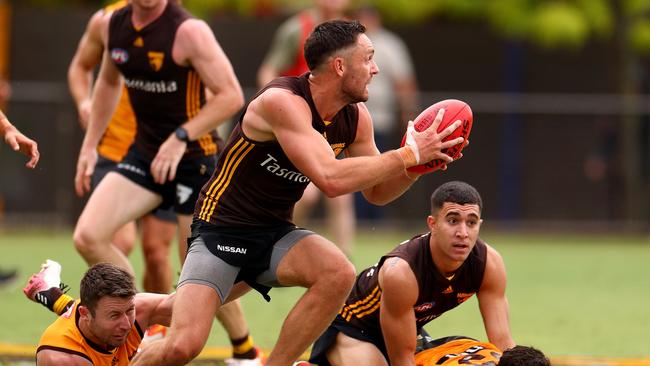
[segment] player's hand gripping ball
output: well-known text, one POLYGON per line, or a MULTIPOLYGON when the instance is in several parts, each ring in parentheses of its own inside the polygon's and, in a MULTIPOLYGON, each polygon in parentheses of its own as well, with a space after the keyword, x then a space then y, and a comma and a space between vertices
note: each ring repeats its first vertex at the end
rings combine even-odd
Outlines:
MULTIPOLYGON (((463 142, 441 151, 454 159, 458 159, 461 155, 462 149, 468 144, 468 140, 473 122, 473 117, 471 109, 469 105, 461 100, 449 99, 438 102, 432 105, 419 114, 414 121, 414 127, 416 131, 420 132, 428 128, 433 123, 436 116, 442 107, 445 111, 443 118, 436 132, 441 132, 451 124, 457 120, 461 120, 461 125, 442 141, 452 140, 459 137, 463 137, 463 142)), ((436 159, 426 163, 408 168, 407 170, 414 173, 423 174, 432 172, 441 168, 446 162, 440 159, 436 159)), ((401 146, 404 146, 406 141, 406 133, 402 140, 401 146)))

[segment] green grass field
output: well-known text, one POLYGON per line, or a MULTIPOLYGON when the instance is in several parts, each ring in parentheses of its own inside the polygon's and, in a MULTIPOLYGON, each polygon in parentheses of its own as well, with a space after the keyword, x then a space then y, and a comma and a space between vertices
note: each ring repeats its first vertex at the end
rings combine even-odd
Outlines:
MULTIPOLYGON (((508 272, 508 291, 513 336, 518 343, 534 345, 553 357, 576 356, 619 358, 650 359, 650 240, 649 236, 512 235, 484 232, 482 237, 503 255, 508 272)), ((35 345, 42 331, 55 317, 41 306, 26 300, 20 289, 31 273, 37 271, 41 262, 48 257, 63 264, 62 280, 72 286, 71 295, 78 296, 78 282, 87 267, 71 244, 69 232, 14 233, 4 231, 0 236, 0 268, 19 268, 22 277, 18 283, 0 290, 0 343, 10 343, 35 345)), ((269 304, 253 291, 242 300, 255 342, 267 349, 272 348, 283 318, 303 290, 293 289, 274 289, 271 293, 272 300, 269 304)), ((426 328, 434 337, 459 334, 486 339, 475 298, 430 323, 426 328)), ((376 262, 379 256, 410 235, 398 232, 365 232, 360 234, 352 259, 359 270, 376 262)), ((228 346, 222 329, 215 325, 208 346, 228 346)), ((143 270, 141 256, 138 250, 130 256, 138 274, 143 270)))

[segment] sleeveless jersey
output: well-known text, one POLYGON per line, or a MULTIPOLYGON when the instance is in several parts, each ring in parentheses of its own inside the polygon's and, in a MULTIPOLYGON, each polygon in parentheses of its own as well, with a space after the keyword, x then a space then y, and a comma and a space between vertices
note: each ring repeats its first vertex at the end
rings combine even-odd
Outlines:
MULTIPOLYGON (((202 220, 221 227, 272 226, 282 224, 291 224, 294 204, 299 200, 310 180, 293 165, 277 141, 257 142, 246 137, 241 128, 245 109, 233 131, 224 150, 220 155, 215 172, 201 192, 195 208, 195 220, 202 220)), ((303 98, 310 107, 312 116, 312 127, 324 136, 337 156, 355 140, 358 121, 358 108, 356 104, 347 105, 338 112, 331 121, 323 121, 316 109, 309 87, 309 73, 297 77, 284 77, 276 79, 260 90, 253 100, 269 88, 279 88, 286 89, 303 98)))
MULTIPOLYGON (((172 59, 172 49, 177 29, 186 20, 192 16, 179 6, 170 1, 161 15, 151 23, 140 29, 136 29, 131 21, 132 5, 128 5, 114 12, 110 20, 108 45, 111 58, 124 77, 126 87, 137 122, 137 131, 135 139, 135 147, 151 160, 156 154, 161 144, 173 133, 176 128, 197 115, 200 109, 205 103, 204 86, 194 68, 177 65, 172 59)), ((214 155, 217 151, 217 139, 216 130, 194 141, 189 142, 183 159, 204 155, 214 155)))
POLYGON ((502 353, 495 345, 487 342, 481 342, 468 338, 462 338, 454 337, 455 339, 442 344, 433 348, 416 353, 415 358, 416 366, 431 366, 444 365, 451 366, 474 365, 493 366, 497 365, 502 353))
POLYGON ((447 278, 438 271, 432 259, 429 244, 430 232, 413 238, 399 245, 392 251, 381 258, 378 264, 366 269, 360 273, 350 294, 339 314, 342 318, 354 326, 381 334, 379 319, 381 291, 378 281, 379 271, 386 259, 392 257, 398 257, 406 261, 411 268, 418 282, 419 295, 414 307, 416 326, 420 328, 443 313, 459 305, 468 299, 479 290, 483 278, 487 256, 487 248, 484 242, 479 239, 466 260, 451 278, 447 278))
POLYGON ((315 21, 312 14, 306 10, 297 15, 301 33, 300 35, 299 42, 294 59, 293 64, 286 70, 281 73, 281 76, 298 76, 309 71, 306 60, 304 56, 304 47, 305 43, 315 26, 315 21))
POLYGON ((76 355, 86 359, 96 366, 127 366, 129 362, 135 355, 143 337, 143 332, 140 328, 137 322, 135 322, 129 334, 125 343, 121 346, 111 351, 106 350, 94 343, 83 335, 79 329, 78 323, 80 315, 77 311, 79 299, 70 308, 67 312, 63 314, 45 330, 38 344, 37 353, 43 350, 52 350, 76 355))

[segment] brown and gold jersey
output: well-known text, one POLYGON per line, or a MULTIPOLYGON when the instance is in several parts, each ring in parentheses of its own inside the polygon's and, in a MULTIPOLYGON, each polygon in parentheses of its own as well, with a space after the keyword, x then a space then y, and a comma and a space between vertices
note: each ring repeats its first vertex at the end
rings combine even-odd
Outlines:
POLYGON ((90 361, 94 366, 127 366, 129 362, 135 355, 143 337, 143 332, 140 328, 137 322, 135 322, 129 334, 125 343, 121 346, 109 351, 94 343, 83 335, 79 329, 79 314, 77 310, 79 302, 78 299, 72 307, 65 313, 58 317, 57 320, 48 327, 43 334, 38 344, 37 353, 43 350, 50 350, 72 354, 82 357, 90 361))
MULTIPOLYGON (((299 171, 288 158, 277 141, 257 142, 245 137, 241 126, 245 110, 233 131, 217 163, 217 168, 210 180, 202 189, 195 210, 195 220, 202 220, 218 226, 244 227, 249 226, 268 226, 291 223, 294 204, 299 200, 310 179, 299 171)), ((355 140, 358 121, 358 108, 356 104, 348 105, 339 111, 331 121, 323 121, 317 111, 309 87, 309 73, 298 77, 284 77, 276 79, 264 87, 253 99, 269 88, 280 88, 289 90, 305 99, 312 112, 312 127, 324 136, 337 156, 355 140)))
POLYGON ((350 294, 339 314, 344 319, 354 326, 380 333, 379 315, 381 292, 378 281, 378 274, 381 267, 387 258, 398 257, 406 261, 410 266, 418 282, 419 293, 418 298, 413 308, 415 313, 416 325, 419 328, 449 310, 466 301, 479 290, 483 278, 487 256, 487 246, 480 238, 466 260, 452 277, 447 278, 437 270, 432 258, 429 243, 431 233, 417 236, 399 245, 392 251, 381 258, 378 264, 366 269, 360 273, 350 294))
MULTIPOLYGON (((205 101, 204 86, 197 72, 191 67, 187 67, 176 64, 172 57, 172 49, 177 29, 186 20, 191 18, 190 14, 173 2, 169 2, 161 15, 151 23, 139 29, 134 26, 131 20, 132 6, 128 5, 114 12, 110 18, 108 46, 111 58, 124 77, 125 84, 137 123, 137 131, 135 139, 135 147, 148 157, 153 159, 161 144, 181 125, 198 114, 205 101)), ((217 151, 218 135, 214 131, 188 144, 184 159, 204 155, 214 155, 217 151)))
POLYGON ((98 146, 98 153, 109 160, 116 162, 120 162, 126 154, 134 140, 136 132, 136 123, 134 114, 130 104, 127 89, 123 87, 118 104, 104 133, 98 146))
POLYGON ((416 366, 435 366, 439 365, 454 366, 461 366, 465 365, 470 366, 476 365, 487 366, 495 366, 498 362, 502 353, 495 345, 487 342, 480 342, 470 338, 452 337, 452 339, 435 347, 416 353, 415 358, 416 366))

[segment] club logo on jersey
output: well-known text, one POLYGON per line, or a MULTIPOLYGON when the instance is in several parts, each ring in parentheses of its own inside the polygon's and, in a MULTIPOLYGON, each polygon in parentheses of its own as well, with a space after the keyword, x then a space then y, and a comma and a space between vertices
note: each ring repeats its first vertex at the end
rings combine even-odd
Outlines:
POLYGON ((129 55, 127 51, 123 49, 119 48, 114 48, 113 50, 112 48, 110 55, 112 60, 117 64, 123 64, 127 62, 129 58, 129 55))
POLYGON ((336 156, 337 156, 345 149, 346 145, 345 143, 335 143, 330 145, 335 155, 336 156))
POLYGON ((193 189, 189 187, 182 184, 177 184, 176 188, 176 192, 178 200, 179 203, 182 204, 186 202, 189 198, 191 195, 193 191, 193 189))
POLYGON ((151 67, 154 71, 158 71, 162 68, 164 57, 164 53, 162 52, 157 52, 149 51, 148 53, 149 63, 151 67))

